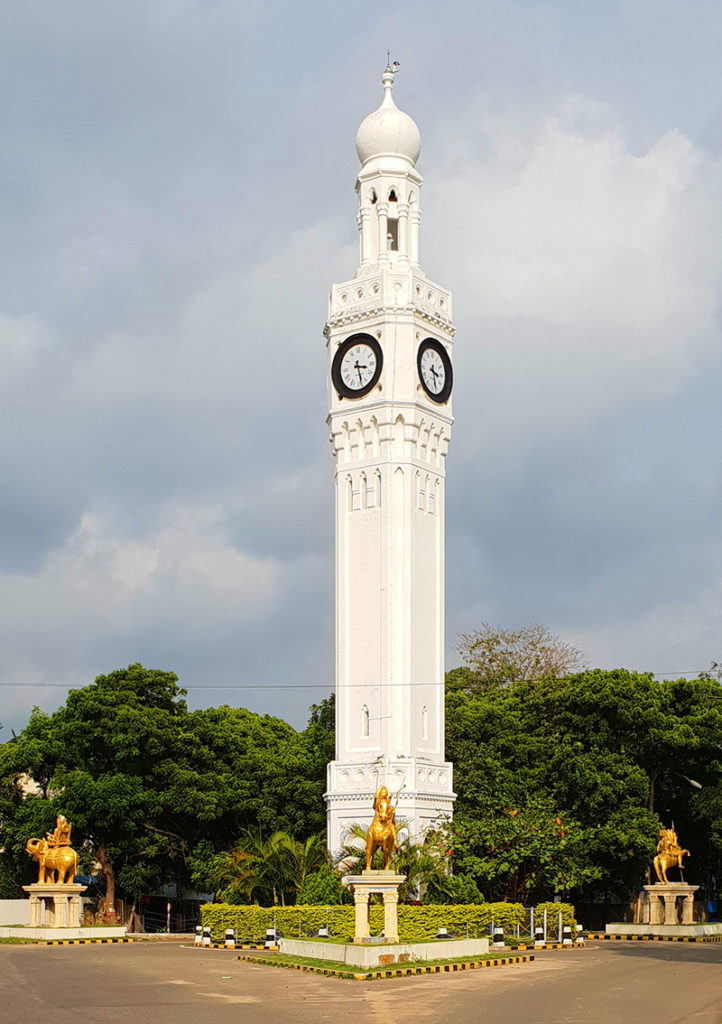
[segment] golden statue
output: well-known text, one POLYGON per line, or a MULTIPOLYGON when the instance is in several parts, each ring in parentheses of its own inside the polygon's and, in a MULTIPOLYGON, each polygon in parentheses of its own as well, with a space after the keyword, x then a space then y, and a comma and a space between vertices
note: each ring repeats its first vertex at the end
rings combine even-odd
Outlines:
POLYGON ((688 850, 680 848, 677 835, 673 827, 669 829, 661 828, 659 834, 659 840, 657 846, 657 854, 653 861, 659 884, 669 884, 666 873, 667 869, 676 865, 680 870, 680 875, 683 881, 682 871, 683 867, 682 859, 684 855, 690 855, 688 850))
POLYGON ((375 815, 367 834, 366 851, 366 870, 370 870, 375 851, 380 848, 383 852, 384 862, 384 870, 389 871, 392 855, 397 847, 397 828, 395 818, 395 808, 398 801, 398 792, 396 796, 396 803, 393 803, 385 786, 381 786, 376 793, 373 805, 375 815))
POLYGON ((26 852, 38 861, 39 869, 38 884, 61 884, 72 883, 77 872, 78 858, 76 851, 70 846, 71 825, 63 815, 59 815, 56 820, 56 826, 52 833, 46 833, 46 837, 41 839, 31 838, 26 842, 26 852))
POLYGON ((59 815, 56 820, 56 826, 52 833, 47 832, 46 837, 49 846, 53 848, 70 845, 71 824, 67 820, 64 815, 59 815))

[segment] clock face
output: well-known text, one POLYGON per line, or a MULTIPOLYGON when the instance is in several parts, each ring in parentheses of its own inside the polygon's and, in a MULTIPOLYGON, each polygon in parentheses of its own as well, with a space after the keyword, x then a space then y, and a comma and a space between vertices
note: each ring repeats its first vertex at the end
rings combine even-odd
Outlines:
POLYGON ((447 402, 451 394, 453 378, 451 363, 445 347, 439 342, 433 339, 427 339, 421 343, 418 351, 417 364, 420 381, 427 395, 435 402, 441 404, 447 402))
POLYGON ((378 382, 381 372, 383 360, 381 348, 377 340, 370 335, 358 334, 349 338, 338 347, 332 363, 332 381, 340 397, 351 398, 359 398, 369 393, 378 382))

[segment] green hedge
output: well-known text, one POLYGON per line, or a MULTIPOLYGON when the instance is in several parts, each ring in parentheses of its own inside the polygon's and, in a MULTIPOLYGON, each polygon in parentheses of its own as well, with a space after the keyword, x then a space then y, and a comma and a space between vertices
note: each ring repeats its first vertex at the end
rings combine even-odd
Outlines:
MULTIPOLYGON (((285 938, 312 935, 328 923, 332 935, 344 941, 352 941, 354 932, 354 908, 350 906, 303 906, 268 908, 222 904, 207 904, 201 907, 202 926, 211 928, 214 941, 222 941, 226 929, 234 928, 238 942, 246 938, 264 939, 266 929, 276 926, 285 938)), ((467 927, 470 938, 488 936, 490 922, 502 926, 507 934, 526 924, 528 913, 521 904, 498 903, 475 905, 428 905, 424 906, 398 905, 399 934, 401 941, 423 941, 434 937, 442 926, 455 935, 465 936, 467 927)), ((383 906, 374 902, 370 908, 371 934, 380 934, 383 927, 383 906)), ((550 925, 561 908, 565 916, 564 922, 574 925, 572 907, 567 904, 548 904, 550 925)))

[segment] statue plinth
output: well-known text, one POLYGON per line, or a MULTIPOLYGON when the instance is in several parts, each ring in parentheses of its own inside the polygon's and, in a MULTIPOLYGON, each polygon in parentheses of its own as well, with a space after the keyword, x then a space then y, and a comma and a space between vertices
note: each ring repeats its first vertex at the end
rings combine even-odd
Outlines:
POLYGON ((693 913, 694 893, 700 888, 683 882, 665 883, 659 882, 654 884, 644 886, 648 911, 648 916, 646 922, 652 925, 689 925, 693 924, 693 913), (677 905, 678 899, 682 901, 680 922, 677 905))
POLYGON ((80 928, 81 895, 88 888, 82 884, 64 883, 37 883, 22 887, 30 896, 31 914, 30 927, 41 928, 80 928))
POLYGON ((384 908, 384 938, 375 940, 387 943, 398 943, 398 888, 407 878, 390 870, 366 870, 358 875, 347 875, 342 880, 349 888, 354 900, 355 908, 355 926, 354 943, 361 944, 371 942, 369 916, 369 902, 371 894, 382 894, 384 908))

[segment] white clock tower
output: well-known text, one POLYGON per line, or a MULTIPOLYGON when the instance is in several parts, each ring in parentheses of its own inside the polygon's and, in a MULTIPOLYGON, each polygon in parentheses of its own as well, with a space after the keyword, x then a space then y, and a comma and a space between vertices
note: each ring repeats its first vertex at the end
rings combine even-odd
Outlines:
POLYGON ((361 165, 356 186, 358 197, 359 265, 354 278, 332 288, 325 332, 328 347, 329 423, 335 462, 336 564, 336 760, 328 765, 326 802, 329 850, 338 851, 351 824, 370 824, 373 794, 381 784, 400 794, 396 819, 417 839, 432 825, 450 819, 453 807, 452 765, 444 760, 444 545, 445 461, 452 422, 451 293, 428 280, 419 265, 420 177, 416 167, 421 141, 415 121, 397 108, 392 97, 395 70, 388 65, 382 77, 384 96, 381 106, 362 122, 355 141, 361 165))

